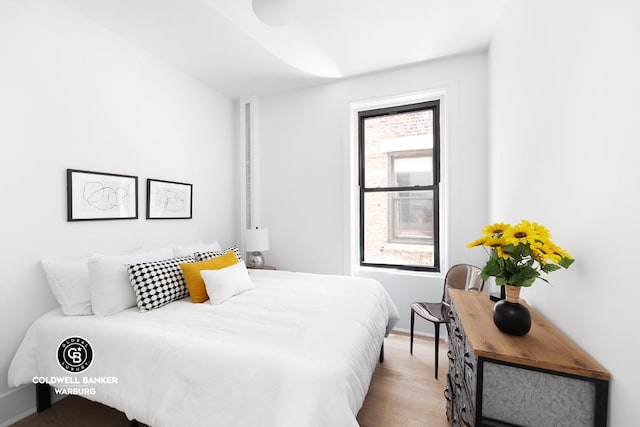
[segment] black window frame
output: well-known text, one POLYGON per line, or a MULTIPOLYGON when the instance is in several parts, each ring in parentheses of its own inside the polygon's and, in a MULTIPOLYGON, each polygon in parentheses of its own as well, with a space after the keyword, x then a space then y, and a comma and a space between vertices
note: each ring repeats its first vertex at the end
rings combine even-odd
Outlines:
POLYGON ((374 267, 416 271, 435 272, 440 272, 440 241, 439 228, 440 205, 439 201, 440 195, 441 170, 440 161, 440 100, 429 101, 361 111, 358 112, 358 141, 359 175, 358 183, 359 187, 359 266, 374 267), (364 221, 365 217, 364 199, 366 193, 381 192, 389 193, 400 192, 413 192, 416 191, 433 191, 433 241, 434 253, 433 258, 434 266, 427 266, 365 262, 364 257, 365 225, 364 221), (366 119, 370 118, 425 110, 432 110, 433 126, 433 144, 432 167, 433 179, 431 185, 420 185, 405 187, 394 186, 390 187, 365 187, 365 139, 364 124, 366 119))

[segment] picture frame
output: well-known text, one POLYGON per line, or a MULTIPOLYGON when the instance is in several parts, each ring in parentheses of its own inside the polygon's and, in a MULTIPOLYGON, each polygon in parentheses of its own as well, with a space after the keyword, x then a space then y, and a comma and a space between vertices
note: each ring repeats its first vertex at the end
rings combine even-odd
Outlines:
POLYGON ((67 169, 67 221, 115 220, 120 219, 138 219, 138 177, 134 176, 74 169, 67 169))
POLYGON ((193 184, 170 181, 154 179, 147 179, 147 194, 146 219, 192 219, 193 184))

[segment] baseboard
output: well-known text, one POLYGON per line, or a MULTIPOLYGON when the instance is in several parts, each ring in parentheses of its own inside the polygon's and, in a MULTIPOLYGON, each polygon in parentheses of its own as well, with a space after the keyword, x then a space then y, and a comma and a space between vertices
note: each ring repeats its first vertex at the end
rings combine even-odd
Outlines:
MULTIPOLYGON (((409 329, 399 328, 394 328, 391 333, 397 333, 395 334, 410 336, 410 331, 409 329)), ((414 331, 414 336, 430 337, 433 338, 435 334, 430 334, 423 332, 415 330, 414 331)))
MULTIPOLYGON (((414 337, 436 338, 435 337, 435 335, 431 333, 419 332, 421 331, 414 330, 414 337)), ((410 336, 410 331, 409 329, 399 328, 394 328, 391 332, 401 335, 410 336)), ((444 342, 448 342, 448 338, 446 332, 440 334, 440 339, 446 341, 444 342)))
MULTIPOLYGON (((36 398, 35 386, 32 384, 26 384, 8 391, 0 396, 0 427, 7 427, 28 416, 36 412, 36 398)), ((52 392, 51 403, 53 404, 67 397, 66 395, 59 395, 52 392)))
POLYGON ((0 395, 0 427, 6 427, 35 412, 35 386, 32 384, 28 384, 13 389, 0 395))
POLYGON ((14 417, 11 419, 5 422, 0 423, 0 427, 8 427, 33 414, 37 411, 35 407, 30 410, 26 411, 26 412, 14 417))

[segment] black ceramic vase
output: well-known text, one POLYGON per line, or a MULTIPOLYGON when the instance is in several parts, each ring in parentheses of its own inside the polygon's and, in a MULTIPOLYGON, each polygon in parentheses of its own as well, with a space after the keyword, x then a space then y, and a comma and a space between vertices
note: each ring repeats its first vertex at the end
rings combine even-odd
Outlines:
POLYGON ((493 319, 496 326, 503 332, 512 335, 521 336, 529 332, 531 327, 531 316, 529 310, 523 305, 519 303, 519 287, 507 285, 507 298, 496 303, 493 310, 493 319))

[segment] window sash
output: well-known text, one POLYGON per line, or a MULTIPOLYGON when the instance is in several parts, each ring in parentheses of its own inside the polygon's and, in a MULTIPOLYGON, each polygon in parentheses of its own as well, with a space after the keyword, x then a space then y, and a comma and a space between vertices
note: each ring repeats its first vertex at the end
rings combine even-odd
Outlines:
POLYGON ((429 192, 421 191, 419 192, 413 191, 411 192, 391 192, 387 193, 389 206, 388 225, 389 234, 388 239, 390 243, 410 243, 426 245, 433 244, 433 239, 434 235, 433 228, 433 194, 428 198, 429 192), (423 213, 422 222, 412 221, 412 217, 414 213, 423 213))

